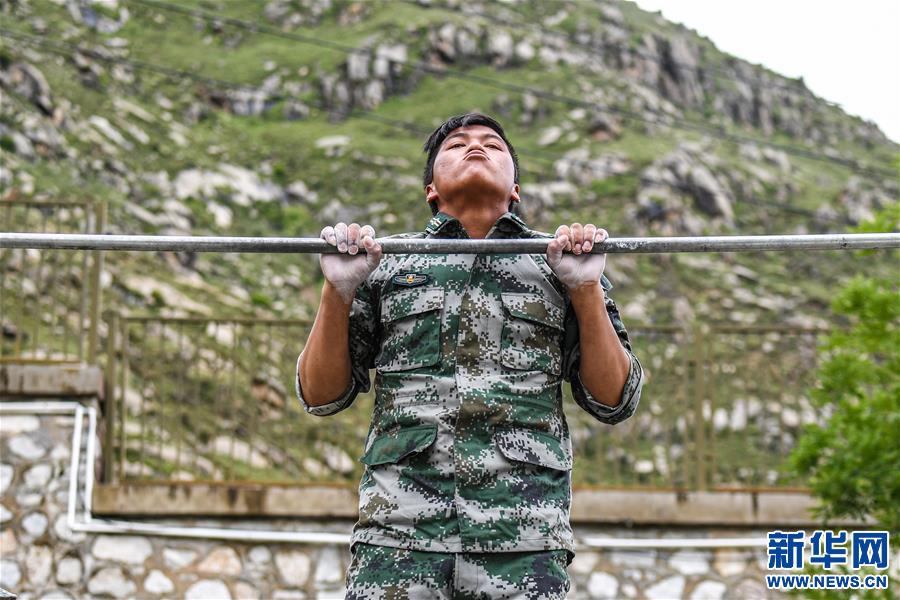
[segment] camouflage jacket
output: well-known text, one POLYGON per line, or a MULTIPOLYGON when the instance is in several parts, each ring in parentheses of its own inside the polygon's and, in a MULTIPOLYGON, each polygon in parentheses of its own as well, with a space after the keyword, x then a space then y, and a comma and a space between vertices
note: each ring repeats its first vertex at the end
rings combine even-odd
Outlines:
MULTIPOLYGON (((297 394, 309 414, 327 416, 349 407, 359 392, 370 390, 369 368, 375 368, 375 407, 362 461, 366 466, 359 488, 360 509, 351 541, 437 552, 490 552, 574 549, 570 523, 572 444, 562 405, 561 380, 569 380, 576 403, 598 420, 612 425, 634 414, 644 377, 615 304, 607 296, 606 309, 620 340, 633 359, 619 406, 611 409, 595 400, 579 379, 579 327, 565 289, 541 255, 513 254, 387 255, 357 291, 350 314, 352 382, 341 398, 322 406, 307 406, 297 379, 297 394)), ((430 220, 424 232, 391 236, 409 238, 468 238, 459 220, 440 212, 430 220)), ((519 217, 508 212, 498 219, 487 238, 552 237, 529 229, 519 217)), ((604 276, 601 282, 607 291, 612 286, 604 276)))

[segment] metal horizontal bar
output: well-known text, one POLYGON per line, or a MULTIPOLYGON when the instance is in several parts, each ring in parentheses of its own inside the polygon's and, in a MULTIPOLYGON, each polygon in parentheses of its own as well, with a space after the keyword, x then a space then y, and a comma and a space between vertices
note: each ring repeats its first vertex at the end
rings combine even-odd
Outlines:
POLYGON ((228 324, 247 325, 264 327, 271 326, 303 326, 312 324, 312 319, 278 319, 247 317, 173 317, 162 315, 121 315, 120 318, 131 323, 147 323, 152 322, 167 323, 201 324, 215 323, 220 324, 228 324))
MULTIPOLYGON (((337 249, 319 238, 166 236, 11 233, 0 233, 0 248, 63 249, 78 250, 227 252, 268 253, 338 253, 337 249)), ((668 237, 632 238, 612 238, 594 246, 591 253, 650 253, 780 251, 900 248, 900 233, 852 234, 668 237)), ((450 254, 546 253, 549 238, 515 239, 412 239, 380 238, 383 252, 389 254, 450 254)))

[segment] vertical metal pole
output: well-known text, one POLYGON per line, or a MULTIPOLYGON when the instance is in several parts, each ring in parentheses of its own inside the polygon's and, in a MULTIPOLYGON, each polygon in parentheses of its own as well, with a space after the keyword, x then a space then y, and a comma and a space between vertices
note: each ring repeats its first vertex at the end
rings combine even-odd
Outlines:
MULTIPOLYGON (((6 283, 7 261, 11 261, 14 253, 14 249, 0 249, 0 328, 4 326, 3 317, 6 313, 6 283)), ((10 232, 11 214, 11 203, 6 203, 5 209, 4 230, 10 232)), ((0 342, 0 358, 4 355, 3 349, 4 345, 0 342)), ((11 322, 9 327, 16 327, 11 322)), ((16 329, 16 338, 18 335, 18 329, 16 329)), ((0 334, 4 333, 0 330, 0 334)))
POLYGON ((695 383, 694 387, 695 401, 695 444, 696 478, 697 489, 704 490, 707 486, 705 463, 706 442, 705 437, 705 419, 703 411, 706 392, 704 360, 705 356, 705 342, 703 332, 698 324, 693 325, 693 351, 695 368, 694 373, 695 383))
POLYGON ((228 460, 226 464, 225 475, 227 479, 232 476, 234 465, 235 437, 241 421, 239 404, 236 398, 236 373, 238 369, 237 352, 238 354, 238 341, 239 337, 238 332, 239 323, 233 320, 231 323, 233 335, 231 347, 230 368, 229 400, 227 404, 229 406, 231 414, 231 427, 229 439, 228 460))
MULTIPOLYGON (((88 363, 95 364, 98 344, 98 326, 100 318, 102 298, 101 279, 104 257, 103 251, 93 251, 92 271, 90 277, 90 320, 88 334, 88 363)), ((107 206, 105 202, 94 205, 96 233, 103 233, 106 227, 107 211, 107 206)))
MULTIPOLYGON (((146 431, 147 411, 146 392, 148 388, 147 382, 148 376, 144 375, 140 393, 140 411, 138 417, 140 425, 140 442, 137 462, 139 467, 139 476, 143 476, 145 460, 144 462, 146 440, 145 437, 146 431)), ((140 340, 145 343, 141 343, 139 351, 150 346, 149 321, 145 320, 141 323, 142 329, 140 340)), ((157 393, 155 397, 158 403, 158 391, 161 384, 158 379, 150 379, 153 383, 153 388, 157 393)), ((147 363, 146 356, 139 355, 138 360, 138 364, 143 363, 143 367, 147 367, 147 363)), ((150 373, 149 368, 144 373, 150 373)))
MULTIPOLYGON (((693 355, 694 351, 692 333, 686 324, 681 332, 681 356, 683 360, 684 378, 682 382, 683 406, 688 407, 694 407, 694 397, 696 393, 694 367, 696 359, 693 355)), ((680 468, 684 487, 690 489, 692 485, 692 470, 691 457, 695 455, 695 449, 692 442, 690 431, 692 424, 685 410, 685 426, 681 441, 683 451, 681 455, 680 468)))
POLYGON ((119 448, 119 467, 118 471, 120 478, 124 478, 126 453, 125 426, 125 420, 126 412, 124 399, 128 386, 129 364, 129 321, 125 316, 120 319, 120 333, 119 340, 121 356, 120 368, 117 374, 119 379, 118 393, 114 400, 117 405, 119 448))
POLYGON ((176 413, 171 426, 174 431, 176 438, 176 446, 175 467, 173 473, 177 473, 180 469, 181 452, 182 444, 183 411, 184 404, 189 401, 189 395, 187 389, 187 371, 190 367, 191 361, 184 356, 184 331, 185 323, 179 320, 177 332, 177 363, 179 382, 177 393, 174 396, 176 413))
MULTIPOLYGON (((88 299, 91 287, 89 264, 89 258, 90 252, 81 250, 80 279, 81 283, 78 298, 78 323, 76 339, 76 352, 79 363, 84 362, 86 358, 87 348, 86 338, 88 314, 88 299)), ((95 225, 94 203, 85 202, 81 206, 84 216, 83 233, 89 234, 95 231, 95 225)))
POLYGON ((107 329, 106 370, 104 417, 105 421, 104 475, 104 479, 108 484, 118 480, 113 470, 114 460, 116 381, 116 336, 118 329, 118 314, 111 311, 104 312, 107 329))
MULTIPOLYGON (((704 420, 704 430, 708 436, 705 451, 704 462, 707 481, 710 485, 714 485, 716 481, 716 433, 714 419, 717 408, 717 399, 722 388, 718 385, 717 376, 721 376, 721 366, 727 355, 720 353, 715 355, 711 344, 719 342, 725 347, 725 333, 721 331, 716 331, 715 327, 710 326, 706 331, 703 359, 703 364, 708 365, 711 359, 716 360, 716 364, 720 367, 717 373, 710 368, 709 377, 703 379, 704 395, 709 397, 710 405, 710 418, 708 422, 704 420), (711 384, 712 389, 710 393, 706 393, 711 384)), ((728 396, 729 415, 733 414, 734 407, 732 394, 728 396)))

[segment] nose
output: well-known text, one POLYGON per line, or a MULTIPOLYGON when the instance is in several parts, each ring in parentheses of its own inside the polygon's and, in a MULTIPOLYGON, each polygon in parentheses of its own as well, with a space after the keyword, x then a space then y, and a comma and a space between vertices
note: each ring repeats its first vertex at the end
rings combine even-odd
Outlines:
POLYGON ((466 151, 466 155, 472 154, 474 152, 480 152, 486 156, 487 154, 483 145, 478 140, 473 140, 468 146, 466 151))

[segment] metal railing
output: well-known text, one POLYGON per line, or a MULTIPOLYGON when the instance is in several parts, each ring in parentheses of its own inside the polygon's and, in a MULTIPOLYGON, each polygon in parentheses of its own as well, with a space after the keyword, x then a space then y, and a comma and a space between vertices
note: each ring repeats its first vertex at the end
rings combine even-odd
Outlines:
MULTIPOLYGON (((0 248, 0 362, 96 362, 98 342, 98 327, 101 299, 100 279, 103 261, 102 250, 70 251, 0 248)), ((106 205, 100 202, 11 200, 2 200, 0 204, 0 230, 7 232, 21 231, 47 233, 99 233, 105 228, 106 205)))
MULTIPOLYGON (((358 460, 372 413, 372 393, 361 395, 355 406, 326 419, 306 416, 294 395, 295 362, 311 323, 303 320, 289 320, 138 317, 108 313, 107 389, 110 396, 104 457, 106 481, 261 481, 291 483, 356 483, 362 471, 358 460)), ((565 404, 576 453, 575 485, 633 486, 690 489, 799 485, 780 468, 803 423, 818 420, 805 394, 815 380, 816 336, 824 330, 808 328, 711 326, 697 327, 630 325, 629 330, 648 377, 639 410, 630 420, 611 428, 592 419, 574 404, 567 385, 565 404)))
POLYGON ((803 425, 821 421, 823 416, 815 413, 807 395, 815 381, 818 336, 828 330, 816 328, 770 326, 696 325, 690 327, 630 325, 635 352, 644 365, 647 379, 638 412, 626 422, 612 427, 597 423, 576 410, 568 410, 576 451, 576 481, 589 485, 645 486, 684 489, 736 488, 803 485, 791 476, 784 463, 803 425))

